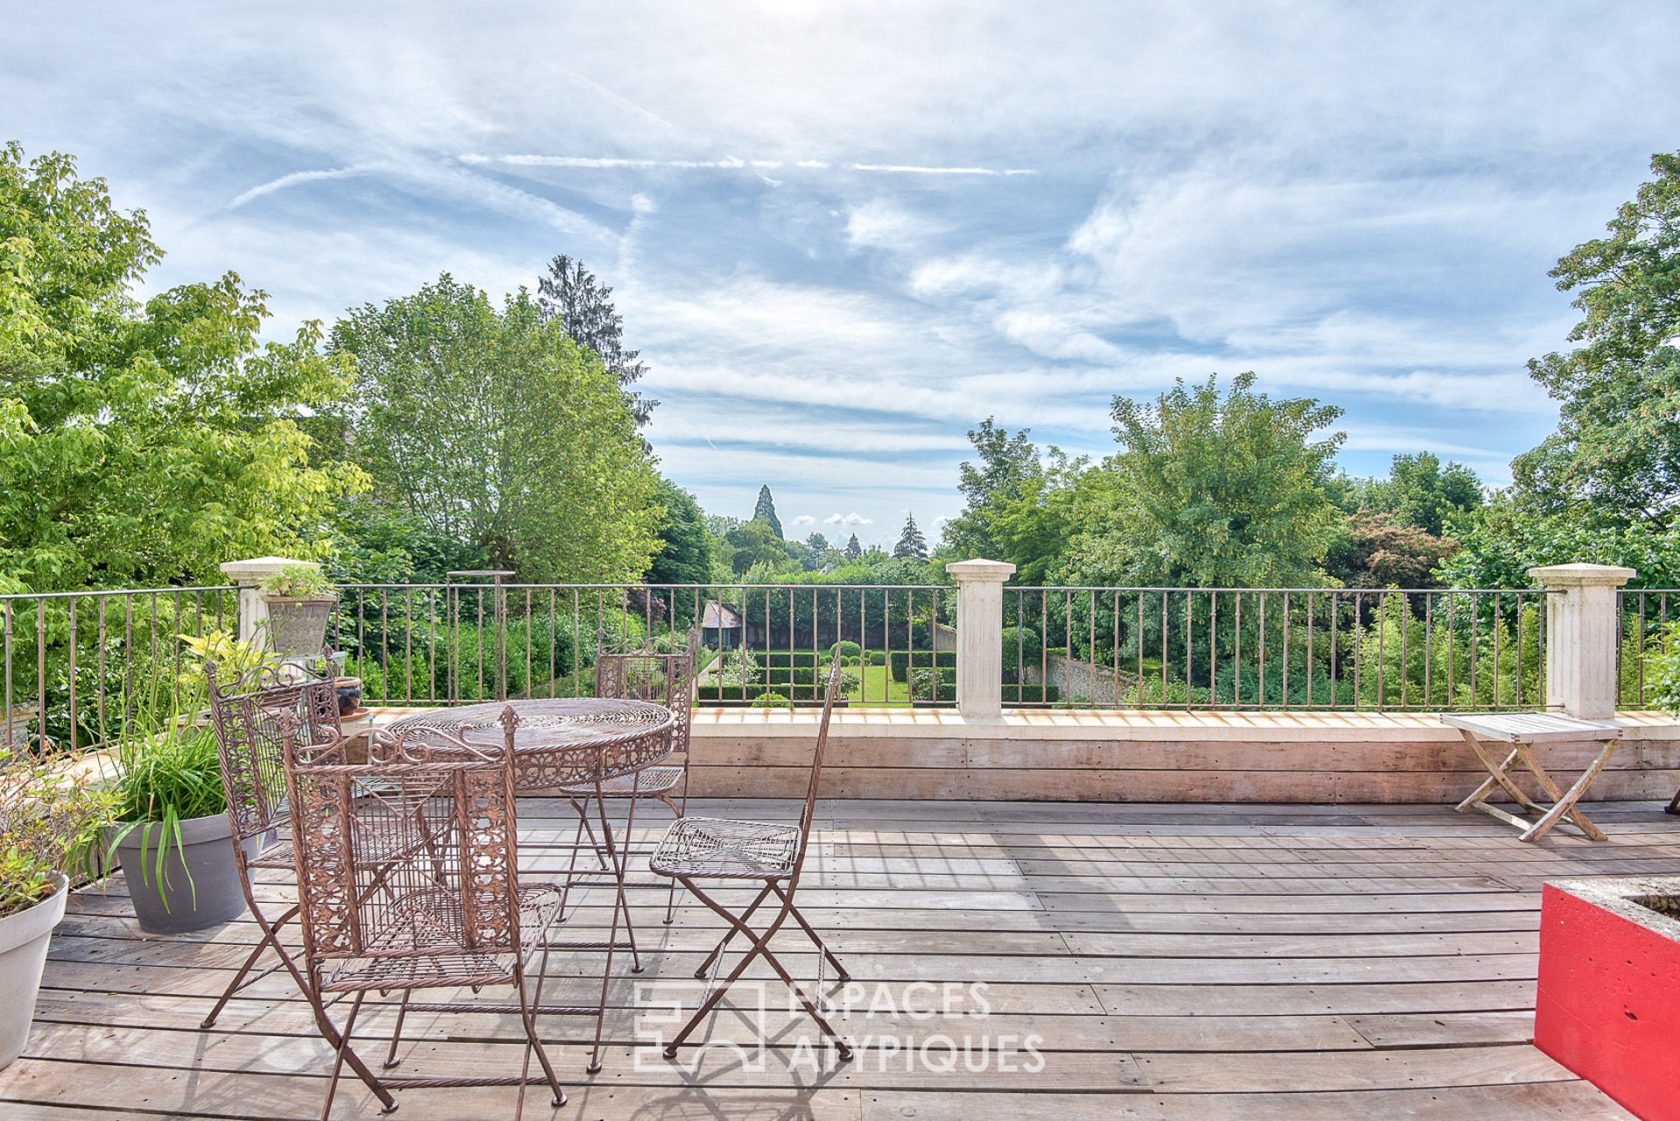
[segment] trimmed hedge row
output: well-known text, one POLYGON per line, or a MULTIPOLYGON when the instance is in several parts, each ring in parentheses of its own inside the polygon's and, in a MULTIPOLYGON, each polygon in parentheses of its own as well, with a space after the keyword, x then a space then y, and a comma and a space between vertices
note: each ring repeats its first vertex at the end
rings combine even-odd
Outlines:
POLYGON ((956 651, 921 651, 895 650, 890 653, 888 660, 891 677, 897 682, 906 682, 913 658, 915 668, 924 669, 936 666, 940 668, 954 668, 956 664, 956 651))
POLYGON ((1024 685, 1006 684, 1003 688, 1002 700, 1004 705, 1020 705, 1058 702, 1060 698, 1059 686, 1024 685))

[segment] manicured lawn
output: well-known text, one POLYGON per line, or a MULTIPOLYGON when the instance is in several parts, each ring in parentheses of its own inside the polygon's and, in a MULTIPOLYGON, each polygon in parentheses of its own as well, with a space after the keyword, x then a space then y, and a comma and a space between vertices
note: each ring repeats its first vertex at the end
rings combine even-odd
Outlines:
POLYGON ((886 666, 867 666, 847 667, 851 672, 859 673, 862 687, 850 693, 849 697, 853 703, 865 706, 907 706, 910 700, 908 683, 893 680, 886 666))

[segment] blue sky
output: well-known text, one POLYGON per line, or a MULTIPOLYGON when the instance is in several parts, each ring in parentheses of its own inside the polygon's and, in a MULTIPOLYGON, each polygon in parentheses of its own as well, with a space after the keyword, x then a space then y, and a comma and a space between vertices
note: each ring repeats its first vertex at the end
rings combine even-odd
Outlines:
POLYGON ((615 289, 629 338, 652 368, 645 388, 662 401, 649 434, 666 470, 714 512, 747 515, 759 484, 770 483, 787 528, 891 543, 908 509, 927 526, 960 509, 954 486, 969 427, 988 415, 1076 453, 1109 452, 1109 398, 1156 393, 1175 378, 1253 369, 1273 395, 1313 395, 1345 407, 1346 469, 1379 474, 1395 452, 1429 449, 1471 464, 1492 482, 1553 426, 1553 405, 1523 372, 1526 359, 1563 345, 1574 314, 1545 274, 1558 256, 1596 233, 1645 176, 1651 152, 1680 148, 1680 7, 1658 4, 924 4, 484 5, 419 1, 401 5, 92 5, 15 7, 0 38, 0 136, 75 153, 126 205, 145 208, 167 253, 157 286, 232 271, 271 294, 274 333, 407 292, 444 270, 496 293, 533 281, 553 253, 577 255, 615 289))

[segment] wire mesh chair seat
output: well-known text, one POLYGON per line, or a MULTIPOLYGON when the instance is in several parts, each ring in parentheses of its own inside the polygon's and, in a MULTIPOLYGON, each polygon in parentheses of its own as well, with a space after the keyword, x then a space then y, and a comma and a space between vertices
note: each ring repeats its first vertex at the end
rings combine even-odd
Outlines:
MULTIPOLYGON (((633 774, 621 775, 603 780, 600 786, 601 795, 608 798, 653 797, 668 794, 682 785, 685 778, 685 768, 678 766, 653 766, 633 774)), ((568 785, 561 788, 563 794, 576 797, 594 797, 595 791, 593 786, 568 785)))
POLYGON ((659 875, 674 877, 690 876, 723 879, 783 879, 791 875, 801 848, 801 834, 797 825, 691 817, 686 817, 673 824, 658 845, 650 861, 651 870, 659 875))
POLYGON ((795 904, 795 893, 806 860, 832 715, 840 689, 841 663, 836 657, 830 668, 805 800, 797 825, 726 819, 684 817, 672 824, 656 848, 649 867, 656 874, 669 877, 729 925, 727 931, 695 971, 695 978, 708 980, 707 990, 693 1014, 662 1051, 670 1060, 755 960, 764 960, 791 991, 803 1009, 834 1047, 842 1061, 852 1058, 851 1046, 839 1036, 818 1006, 770 949, 771 940, 791 919, 819 950, 817 986, 820 992, 827 968, 833 966, 840 981, 849 980, 849 973, 795 904), (728 887, 745 880, 762 883, 753 901, 738 913, 712 895, 699 881, 717 881, 728 887), (726 950, 738 934, 750 945, 724 977, 717 979, 726 950), (772 917, 757 929, 751 921, 773 896, 772 917))
POLYGON ((382 956, 381 950, 404 949, 415 940, 388 931, 368 940, 364 957, 339 959, 321 981, 323 992, 353 992, 373 989, 408 988, 476 987, 512 982, 516 963, 528 960, 541 946, 542 935, 556 919, 562 897, 556 885, 544 884, 519 887, 516 896, 520 920, 521 944, 516 952, 487 953, 471 948, 467 930, 448 888, 418 888, 400 893, 387 904, 390 922, 398 929, 408 926, 424 932, 425 941, 455 943, 459 950, 441 949, 422 955, 382 956))

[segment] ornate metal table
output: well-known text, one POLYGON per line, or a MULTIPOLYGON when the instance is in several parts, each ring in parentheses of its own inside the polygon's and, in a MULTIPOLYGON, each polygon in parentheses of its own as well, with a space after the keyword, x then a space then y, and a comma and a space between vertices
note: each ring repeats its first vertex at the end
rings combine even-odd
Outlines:
MULTIPOLYGON (((626 896, 628 853, 616 840, 601 787, 608 780, 632 776, 670 756, 677 719, 671 709, 644 700, 604 698, 558 698, 493 702, 435 710, 394 721, 387 730, 399 737, 434 729, 476 746, 502 749, 506 737, 502 721, 510 708, 518 720, 514 728, 515 784, 521 794, 561 793, 560 787, 592 787, 597 824, 590 824, 589 808, 574 797, 567 798, 580 817, 580 830, 589 829, 589 849, 604 856, 606 880, 579 875, 576 862, 580 844, 522 842, 521 847, 549 850, 570 848, 572 860, 564 884, 560 921, 565 922, 567 902, 574 887, 612 887, 617 895, 607 941, 547 942, 547 949, 604 950, 606 957, 599 1003, 595 1008, 536 1008, 536 1014, 593 1014, 596 1022, 595 1041, 588 1068, 591 1075, 599 1070, 605 1009, 615 950, 625 948, 631 952, 633 973, 642 970, 626 896)), ((634 799, 624 831, 633 828, 634 799)))
POLYGON ((515 730, 515 781, 520 793, 540 793, 566 785, 595 783, 630 775, 667 758, 672 753, 672 733, 677 720, 670 709, 649 702, 626 699, 586 698, 556 698, 484 703, 436 710, 400 719, 389 726, 389 732, 399 735, 431 727, 473 744, 500 748, 505 737, 500 719, 510 707, 519 720, 515 730))

